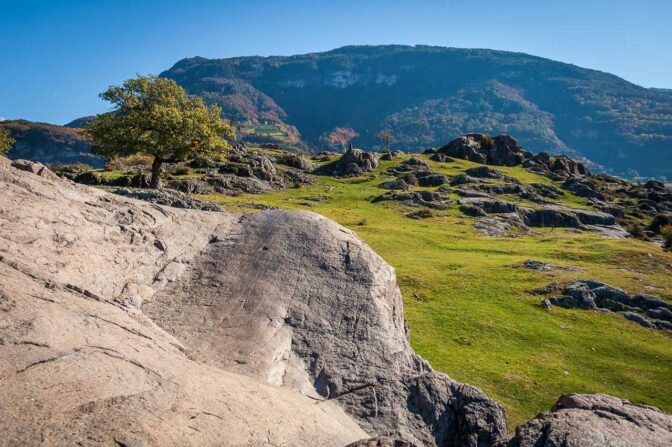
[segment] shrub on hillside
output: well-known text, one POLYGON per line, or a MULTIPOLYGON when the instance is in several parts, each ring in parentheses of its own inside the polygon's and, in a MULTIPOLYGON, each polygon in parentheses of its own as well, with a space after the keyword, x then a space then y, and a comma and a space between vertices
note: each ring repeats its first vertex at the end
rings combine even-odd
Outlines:
POLYGON ((487 133, 483 135, 484 142, 484 146, 488 148, 492 147, 494 143, 494 141, 492 137, 488 134, 487 133))
POLYGON ((667 249, 672 249, 672 225, 666 225, 662 227, 661 228, 661 235, 663 238, 664 242, 663 246, 667 249))
POLYGON ((399 179, 403 180, 409 185, 414 186, 418 186, 418 180, 414 173, 405 173, 400 176, 399 179))
POLYGON ((170 171, 171 174, 176 175, 186 175, 190 173, 191 171, 189 167, 187 166, 177 165, 171 170, 170 171))
POLYGON ((635 222, 631 224, 627 227, 628 234, 629 232, 632 237, 633 237, 637 239, 646 240, 648 239, 645 232, 645 229, 640 222, 635 222))

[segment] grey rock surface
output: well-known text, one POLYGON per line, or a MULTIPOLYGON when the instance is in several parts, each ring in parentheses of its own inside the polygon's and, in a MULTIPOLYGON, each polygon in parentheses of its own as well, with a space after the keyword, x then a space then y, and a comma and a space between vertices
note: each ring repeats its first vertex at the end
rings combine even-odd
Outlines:
POLYGON ((565 286, 562 297, 551 298, 551 303, 565 308, 578 308, 588 310, 601 310, 620 313, 626 318, 643 326, 656 329, 672 329, 672 304, 660 298, 648 295, 630 295, 622 290, 597 281, 589 280, 577 280, 565 286))
POLYGON ((361 149, 355 149, 350 146, 339 159, 329 164, 317 169, 316 173, 321 174, 332 175, 342 177, 349 177, 361 175, 367 172, 373 171, 378 165, 378 154, 371 152, 367 152, 361 149))
POLYGON ((437 372, 410 350, 403 320, 403 307, 393 269, 351 232, 322 217, 306 212, 273 211, 242 217, 223 234, 216 233, 208 247, 186 273, 184 281, 170 285, 143 306, 143 310, 158 324, 183 342, 189 356, 195 360, 309 395, 320 405, 324 402, 338 402, 368 433, 397 434, 419 445, 475 446, 495 440, 505 432, 504 418, 500 407, 475 388, 454 382, 437 372), (236 271, 236 275, 222 274, 236 271))
POLYGON ((87 187, 14 169, 6 159, 0 157, 0 241, 0 388, 0 444, 7 447, 83 445, 90 446, 206 446, 241 445, 266 446, 281 444, 341 446, 367 436, 333 401, 316 406, 313 399, 281 388, 188 359, 180 342, 151 321, 138 307, 158 290, 175 281, 207 245, 214 231, 223 232, 235 219, 227 214, 180 210, 132 200, 87 187))
POLYGON ((515 435, 507 441, 500 443, 498 447, 626 447, 667 447, 672 445, 672 417, 653 407, 632 404, 628 401, 602 394, 569 394, 558 399, 549 412, 542 413, 531 421, 517 427, 515 435))
POLYGON ((420 445, 476 446, 489 445, 507 432, 502 408, 477 389, 454 381, 436 372, 410 349, 394 270, 349 230, 312 213, 272 211, 243 216, 163 207, 11 168, 7 159, 0 159, 0 206, 0 237, 6 243, 0 250, 0 374, 3 392, 0 396, 0 437, 7 446, 112 445, 212 446, 231 445, 343 445, 373 436, 398 435, 420 445))
POLYGON ((453 140, 444 146, 438 149, 438 153, 479 163, 502 166, 513 166, 521 164, 532 155, 519 146, 516 140, 507 135, 498 135, 494 137, 484 134, 480 134, 474 133, 461 136, 453 140))

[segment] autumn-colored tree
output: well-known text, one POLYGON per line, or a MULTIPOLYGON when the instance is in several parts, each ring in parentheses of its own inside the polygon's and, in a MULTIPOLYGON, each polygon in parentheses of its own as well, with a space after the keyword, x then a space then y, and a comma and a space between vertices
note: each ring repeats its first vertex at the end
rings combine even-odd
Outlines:
POLYGON ((325 134, 319 139, 324 143, 332 147, 339 145, 344 150, 347 144, 354 138, 358 137, 359 135, 356 131, 350 128, 344 128, 338 127, 329 133, 325 134))
POLYGON ((205 156, 218 154, 230 148, 227 140, 235 139, 235 128, 220 119, 221 108, 214 106, 206 106, 202 99, 189 97, 183 88, 172 80, 153 76, 139 76, 124 82, 122 86, 113 86, 101 94, 101 98, 112 103, 115 107, 111 112, 98 115, 86 128, 87 134, 93 139, 93 153, 110 157, 122 157, 138 154, 153 156, 151 188, 159 188, 162 163, 180 161, 197 156, 205 156))
POLYGON ((13 138, 12 139, 8 130, 0 127, 0 155, 7 155, 9 150, 15 142, 13 138))
POLYGON ((385 150, 388 150, 390 145, 394 138, 394 137, 391 131, 387 130, 382 130, 377 134, 377 138, 383 142, 385 147, 385 150))

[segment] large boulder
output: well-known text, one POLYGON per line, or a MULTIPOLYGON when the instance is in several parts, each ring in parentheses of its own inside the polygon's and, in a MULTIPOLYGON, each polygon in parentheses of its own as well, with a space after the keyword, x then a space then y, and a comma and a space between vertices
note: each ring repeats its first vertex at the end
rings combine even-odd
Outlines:
POLYGON ((336 176, 341 177, 352 177, 361 175, 367 172, 372 172, 378 165, 378 154, 371 152, 367 152, 361 149, 355 149, 350 146, 341 157, 333 162, 318 168, 315 172, 319 174, 336 176))
POLYGON ((52 179, 56 177, 56 175, 44 165, 42 163, 28 160, 20 159, 11 161, 11 166, 16 169, 22 170, 39 176, 52 179))
POLYGON ((467 160, 483 164, 487 164, 487 155, 481 153, 482 143, 475 135, 464 135, 466 136, 461 136, 451 141, 437 150, 438 153, 448 156, 467 160))
POLYGON ((583 177, 571 177, 563 183, 562 188, 571 192, 580 197, 591 198, 604 201, 605 197, 598 189, 597 185, 592 179, 583 177))
POLYGON ((632 404, 628 401, 602 394, 568 394, 559 398, 549 412, 541 413, 531 421, 517 427, 515 434, 511 439, 500 443, 497 447, 549 447, 553 446, 574 447, 666 447, 672 445, 672 417, 653 407, 632 404))
POLYGON ((395 434, 417 445, 470 446, 490 445, 507 433, 503 409, 480 391, 436 372, 411 350, 394 270, 350 231, 325 218, 306 212, 265 211, 245 216, 178 209, 137 201, 57 179, 53 181, 0 164, 2 188, 0 237, 6 245, 0 256, 0 299, 3 323, 0 327, 0 374, 4 379, 0 399, 0 439, 9 446, 112 445, 214 446, 227 445, 320 445, 340 447, 359 439, 395 434))
POLYGON ((550 170, 556 174, 565 177, 570 177, 575 176, 580 177, 585 176, 589 176, 590 174, 589 170, 583 164, 564 155, 558 155, 550 164, 550 170))
POLYGON ((523 163, 525 159, 531 157, 532 155, 519 146, 516 140, 507 135, 500 135, 493 137, 486 134, 479 134, 475 133, 461 136, 453 140, 444 146, 438 149, 438 153, 453 157, 460 158, 484 164, 503 166, 515 166, 523 163))

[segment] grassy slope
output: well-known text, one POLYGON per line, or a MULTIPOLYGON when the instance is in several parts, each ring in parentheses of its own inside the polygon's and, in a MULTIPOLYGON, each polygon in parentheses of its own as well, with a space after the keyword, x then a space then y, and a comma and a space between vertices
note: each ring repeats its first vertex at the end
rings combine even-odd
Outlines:
MULTIPOLYGON (((407 218, 404 214, 412 210, 391 202, 372 204, 369 200, 385 191, 378 188, 386 168, 399 161, 382 163, 375 176, 369 176, 367 180, 320 177, 313 186, 264 194, 235 197, 212 195, 205 198, 224 204, 228 209, 249 212, 251 204, 262 204, 289 209, 307 209, 330 218, 354 230, 396 269, 404 297, 406 317, 410 322, 412 347, 437 369, 456 379, 478 386, 505 406, 512 426, 548 408, 560 394, 568 392, 605 392, 672 411, 672 338, 670 334, 643 328, 617 315, 556 308, 549 312, 538 306, 540 298, 526 292, 554 281, 565 281, 579 277, 600 280, 632 292, 651 293, 672 300, 672 255, 649 243, 633 240, 610 240, 591 233, 575 233, 559 229, 534 229, 533 235, 516 238, 487 238, 471 228, 472 220, 453 208, 436 213, 436 217, 420 221, 407 218), (539 273, 522 268, 520 262, 529 258, 581 268, 583 273, 559 271, 539 273), (311 202, 305 198, 318 195, 331 196, 326 202, 311 202)), ((447 164, 432 163, 433 169, 453 175, 473 165, 465 160, 447 164)), ((508 174, 526 182, 553 182, 518 168, 501 168, 508 174)), ((571 206, 585 206, 582 199, 569 195, 561 201, 571 206)))

